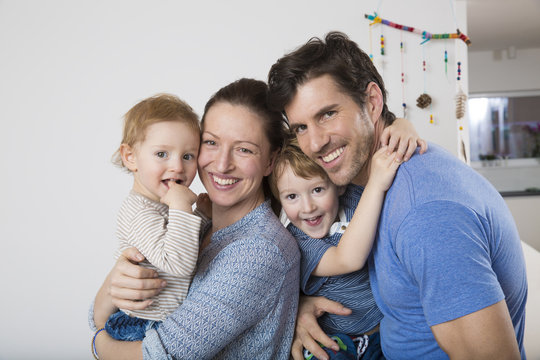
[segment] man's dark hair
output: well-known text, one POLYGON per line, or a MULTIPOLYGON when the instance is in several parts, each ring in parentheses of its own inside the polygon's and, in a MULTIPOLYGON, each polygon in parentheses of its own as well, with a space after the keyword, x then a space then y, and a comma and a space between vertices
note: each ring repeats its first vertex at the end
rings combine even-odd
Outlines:
POLYGON ((368 55, 360 49, 358 45, 341 32, 331 32, 326 35, 325 40, 314 37, 301 47, 279 59, 271 68, 268 76, 269 94, 268 104, 276 110, 282 111, 295 95, 298 87, 309 80, 327 74, 331 76, 342 91, 353 99, 360 107, 364 109, 366 98, 365 90, 370 82, 377 83, 383 95, 383 107, 381 116, 388 127, 394 120, 396 115, 389 111, 386 102, 387 96, 383 81, 368 55))

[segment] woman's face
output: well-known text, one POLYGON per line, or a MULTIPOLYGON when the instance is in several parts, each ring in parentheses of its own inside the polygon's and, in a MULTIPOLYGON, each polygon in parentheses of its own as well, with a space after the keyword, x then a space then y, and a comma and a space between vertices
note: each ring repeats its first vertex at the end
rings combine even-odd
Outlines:
POLYGON ((235 214, 240 217, 246 214, 264 201, 264 196, 262 186, 263 177, 269 175, 272 170, 272 157, 270 153, 270 145, 263 128, 262 119, 243 105, 235 105, 225 102, 217 102, 206 112, 203 128, 201 146, 198 160, 199 174, 213 204, 217 208, 234 209, 235 214))

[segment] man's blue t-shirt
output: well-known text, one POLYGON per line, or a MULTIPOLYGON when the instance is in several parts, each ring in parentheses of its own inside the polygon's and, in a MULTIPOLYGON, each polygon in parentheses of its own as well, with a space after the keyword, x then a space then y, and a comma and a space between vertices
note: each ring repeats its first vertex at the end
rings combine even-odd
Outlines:
POLYGON ((426 154, 416 155, 400 166, 392 186, 387 193, 381 215, 378 232, 370 260, 370 278, 374 297, 384 316, 380 329, 383 352, 388 359, 448 359, 447 355, 439 348, 430 327, 477 311, 505 299, 511 316, 521 354, 524 359, 523 340, 527 286, 525 266, 520 240, 514 221, 502 197, 484 178, 452 155, 431 143, 426 154))

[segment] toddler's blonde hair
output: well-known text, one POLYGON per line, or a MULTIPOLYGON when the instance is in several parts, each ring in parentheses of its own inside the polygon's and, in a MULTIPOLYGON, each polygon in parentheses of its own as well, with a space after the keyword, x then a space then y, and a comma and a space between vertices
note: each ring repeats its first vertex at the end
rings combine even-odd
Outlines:
MULTIPOLYGON (((146 129, 152 124, 164 121, 178 121, 186 124, 200 135, 200 125, 198 116, 188 104, 174 95, 165 93, 160 93, 141 101, 134 106, 125 114, 124 119, 123 134, 121 144, 125 144, 133 148, 137 142, 144 141, 146 129)), ((120 153, 120 148, 113 154, 112 163, 121 168, 127 170, 122 161, 120 153)))

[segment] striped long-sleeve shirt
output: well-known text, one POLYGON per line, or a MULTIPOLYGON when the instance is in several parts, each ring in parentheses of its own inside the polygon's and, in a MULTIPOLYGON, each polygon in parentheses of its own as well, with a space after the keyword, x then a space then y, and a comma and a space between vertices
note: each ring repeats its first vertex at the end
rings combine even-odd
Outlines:
POLYGON ((135 192, 131 191, 123 203, 118 215, 117 224, 117 237, 119 241, 119 245, 116 257, 126 248, 135 247, 145 256, 146 260, 140 265, 157 270, 159 277, 167 281, 167 287, 161 291, 159 295, 153 298, 153 302, 147 309, 136 311, 122 310, 130 315, 145 319, 162 321, 181 304, 187 294, 197 261, 199 246, 199 235, 201 224, 201 217, 178 210, 169 209, 167 205, 153 201, 135 192))

